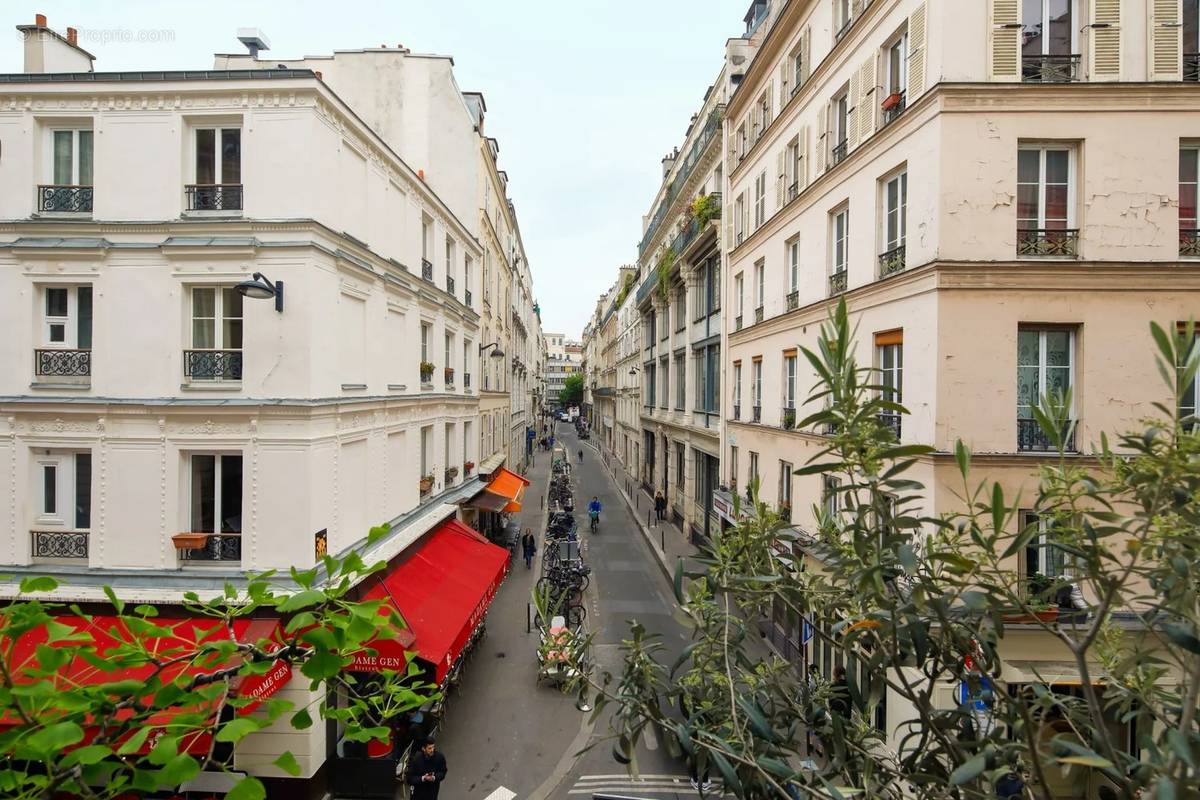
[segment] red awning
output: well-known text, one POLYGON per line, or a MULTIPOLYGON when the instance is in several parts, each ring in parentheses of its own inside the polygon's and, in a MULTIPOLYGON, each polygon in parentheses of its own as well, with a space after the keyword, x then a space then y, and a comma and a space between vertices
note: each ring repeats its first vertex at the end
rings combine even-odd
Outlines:
MULTIPOLYGON (((194 651, 196 645, 231 640, 246 643, 278 639, 281 623, 274 619, 237 619, 231 629, 218 620, 200 617, 188 617, 183 619, 149 618, 146 622, 167 631, 159 636, 141 637, 152 657, 165 660, 194 651)), ((144 681, 155 673, 156 667, 149 663, 108 671, 78 656, 55 673, 51 679, 56 690, 67 691, 80 686, 90 686, 125 680, 144 681)), ((89 637, 94 644, 92 652, 100 657, 124 643, 138 640, 126 622, 115 616, 96 615, 89 618, 73 615, 56 616, 55 621, 89 637)), ((248 714, 290 680, 290 666, 280 661, 265 675, 234 679, 234 690, 238 696, 253 697, 255 702, 239 711, 248 714)), ((44 626, 25 633, 12 645, 10 659, 15 684, 43 680, 29 672, 37 663, 37 647, 47 644, 49 636, 44 626)), ((163 684, 194 676, 209 675, 232 664, 215 652, 202 657, 169 666, 158 673, 163 684)), ((210 706, 166 709, 153 715, 149 723, 152 728, 165 730, 177 714, 201 714, 214 717, 218 710, 216 700, 210 706)), ((211 732, 202 730, 181 743, 180 749, 193 754, 207 754, 211 744, 211 732)), ((156 741, 158 730, 153 730, 141 750, 147 753, 156 741)), ((52 643, 51 647, 71 647, 72 643, 52 643)), ((16 721, 3 720, 0 725, 16 721)))
POLYGON ((366 594, 366 600, 390 596, 415 636, 415 649, 420 657, 435 667, 436 681, 440 684, 481 621, 508 568, 508 551, 490 543, 479 534, 456 520, 449 520, 437 528, 414 547, 401 554, 373 584, 366 594))

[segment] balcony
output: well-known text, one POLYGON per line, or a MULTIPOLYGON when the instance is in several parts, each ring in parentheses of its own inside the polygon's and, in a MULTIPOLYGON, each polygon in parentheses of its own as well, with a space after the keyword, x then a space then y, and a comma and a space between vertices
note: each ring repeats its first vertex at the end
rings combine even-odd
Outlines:
POLYGON ((455 293, 455 280, 452 276, 448 275, 446 277, 446 289, 447 293, 453 296, 455 293))
POLYGON ((735 317, 734 324, 734 332, 742 330, 743 326, 743 316, 740 314, 735 317))
POLYGON ((447 367, 444 370, 444 382, 448 389, 454 386, 455 372, 453 368, 447 367))
POLYGON ((91 349, 35 349, 35 375, 50 377, 90 377, 91 357, 91 349))
POLYGON ((834 146, 832 150, 830 164, 831 167, 840 163, 846 158, 848 151, 848 143, 846 139, 842 139, 839 143, 834 146))
POLYGON ((896 440, 900 440, 902 425, 902 418, 900 414, 894 413, 880 413, 878 416, 878 421, 881 426, 891 431, 896 440))
POLYGON ((1080 54, 1070 55, 1039 55, 1022 57, 1022 81, 1037 83, 1056 83, 1075 82, 1079 80, 1080 54))
POLYGON ((471 373, 464 373, 463 378, 463 383, 464 389, 469 391, 471 388, 471 373))
POLYGON ((1077 257, 1079 229, 1017 229, 1017 255, 1036 257, 1077 257))
POLYGON ((469 289, 464 289, 464 303, 467 307, 471 307, 473 298, 472 293, 469 289))
POLYGON ((839 29, 837 31, 835 35, 836 41, 840 42, 849 31, 853 25, 854 19, 851 17, 846 19, 839 29))
POLYGON ((829 293, 831 297, 846 292, 847 288, 847 273, 844 268, 835 272, 829 276, 829 293))
POLYGON ((882 122, 885 127, 896 119, 906 109, 906 92, 895 92, 886 97, 881 105, 882 113, 882 122))
POLYGON ((1187 257, 1200 257, 1200 230, 1180 230, 1179 237, 1179 255, 1187 257))
POLYGON ((795 199, 798 194, 799 188, 798 181, 794 181, 788 186, 787 193, 787 202, 790 202, 795 199))
MULTIPOLYGON (((1018 450, 1024 452, 1057 452, 1052 442, 1048 439, 1037 421, 1033 419, 1017 419, 1018 428, 1017 443, 1018 450)), ((1075 432, 1077 428, 1077 421, 1071 421, 1063 432, 1066 436, 1064 447, 1065 452, 1077 452, 1075 444, 1075 432)))
POLYGON ((181 561, 235 562, 241 560, 241 533, 216 533, 193 532, 176 534, 172 539, 181 561))
POLYGON ((31 535, 31 557, 35 559, 88 559, 89 531, 51 530, 32 530, 31 535))
POLYGON ((781 419, 781 427, 786 430, 794 430, 796 423, 796 411, 794 407, 787 407, 782 410, 781 419))
POLYGON ((751 421, 754 423, 761 423, 761 415, 762 409, 761 405, 754 405, 752 408, 752 416, 751 421))
POLYGON ((183 351, 185 377, 192 380, 225 380, 240 381, 242 377, 243 354, 241 350, 229 350, 195 349, 183 351))
POLYGON ((900 244, 879 255, 879 277, 884 278, 902 271, 905 269, 905 244, 900 244))
POLYGON ((190 212, 216 212, 241 211, 243 207, 243 184, 191 184, 185 186, 186 210, 190 212))
POLYGON ((37 209, 39 213, 91 213, 93 209, 93 198, 94 188, 90 185, 38 185, 38 192, 37 209))
POLYGON ((1200 82, 1200 53, 1185 53, 1183 57, 1183 80, 1190 82, 1200 82))
POLYGON ((764 318, 764 307, 761 305, 755 309, 755 324, 758 324, 762 322, 764 318))
POLYGON ((427 258, 422 258, 421 262, 422 266, 422 277, 424 280, 432 283, 434 279, 433 272, 433 264, 427 258))
POLYGON ((792 311, 798 309, 798 302, 799 294, 798 290, 792 290, 786 297, 786 307, 788 311, 792 311))
POLYGON ((741 419, 740 409, 740 405, 733 405, 732 410, 732 419, 737 420, 741 419))

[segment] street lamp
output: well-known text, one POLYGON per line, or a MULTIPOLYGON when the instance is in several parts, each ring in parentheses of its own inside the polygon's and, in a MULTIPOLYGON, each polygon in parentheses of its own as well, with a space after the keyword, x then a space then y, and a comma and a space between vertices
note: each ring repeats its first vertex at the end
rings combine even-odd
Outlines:
POLYGON ((275 298, 275 308, 277 312, 283 312, 283 281, 273 282, 261 273, 255 272, 252 280, 239 283, 235 288, 241 296, 256 299, 262 299, 275 298))
POLYGON ((480 355, 490 348, 494 348, 490 356, 492 358, 498 359, 506 357, 504 353, 499 346, 499 342, 494 342, 486 345, 480 344, 479 349, 480 355))
POLYGON ((641 370, 638 366, 634 365, 630 369, 628 374, 632 376, 637 374, 637 372, 641 370))

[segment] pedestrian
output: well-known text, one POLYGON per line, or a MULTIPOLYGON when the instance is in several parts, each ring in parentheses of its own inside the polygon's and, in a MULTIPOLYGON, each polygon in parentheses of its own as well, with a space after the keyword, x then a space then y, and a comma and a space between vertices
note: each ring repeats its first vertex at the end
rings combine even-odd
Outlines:
POLYGON ((834 679, 831 685, 831 698, 829 704, 831 712, 846 721, 850 719, 850 707, 848 683, 845 666, 837 665, 834 670, 834 679))
POLYGON ((654 506, 657 520, 661 521, 665 519, 665 514, 667 503, 661 489, 655 491, 654 506))
POLYGON ((578 451, 578 459, 581 464, 583 461, 584 454, 582 449, 581 447, 578 451))
POLYGON ((411 800, 437 800, 441 784, 447 773, 446 757, 436 750, 436 743, 434 737, 426 737, 420 750, 409 761, 408 780, 411 800))
POLYGON ((527 569, 531 569, 532 561, 534 555, 536 551, 536 543, 531 528, 527 527, 522 537, 522 549, 527 569))

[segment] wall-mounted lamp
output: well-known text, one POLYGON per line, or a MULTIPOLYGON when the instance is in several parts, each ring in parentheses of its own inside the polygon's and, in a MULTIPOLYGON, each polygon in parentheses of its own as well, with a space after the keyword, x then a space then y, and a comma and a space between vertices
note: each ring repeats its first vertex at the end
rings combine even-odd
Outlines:
POLYGON ((490 356, 492 358, 498 359, 506 357, 504 353, 499 346, 499 342, 494 342, 489 344, 479 346, 479 351, 481 355, 490 348, 494 348, 490 356))
POLYGON ((239 283, 235 288, 242 296, 254 299, 262 299, 275 298, 275 310, 281 313, 283 309, 283 281, 272 282, 261 273, 255 272, 252 280, 239 283))

